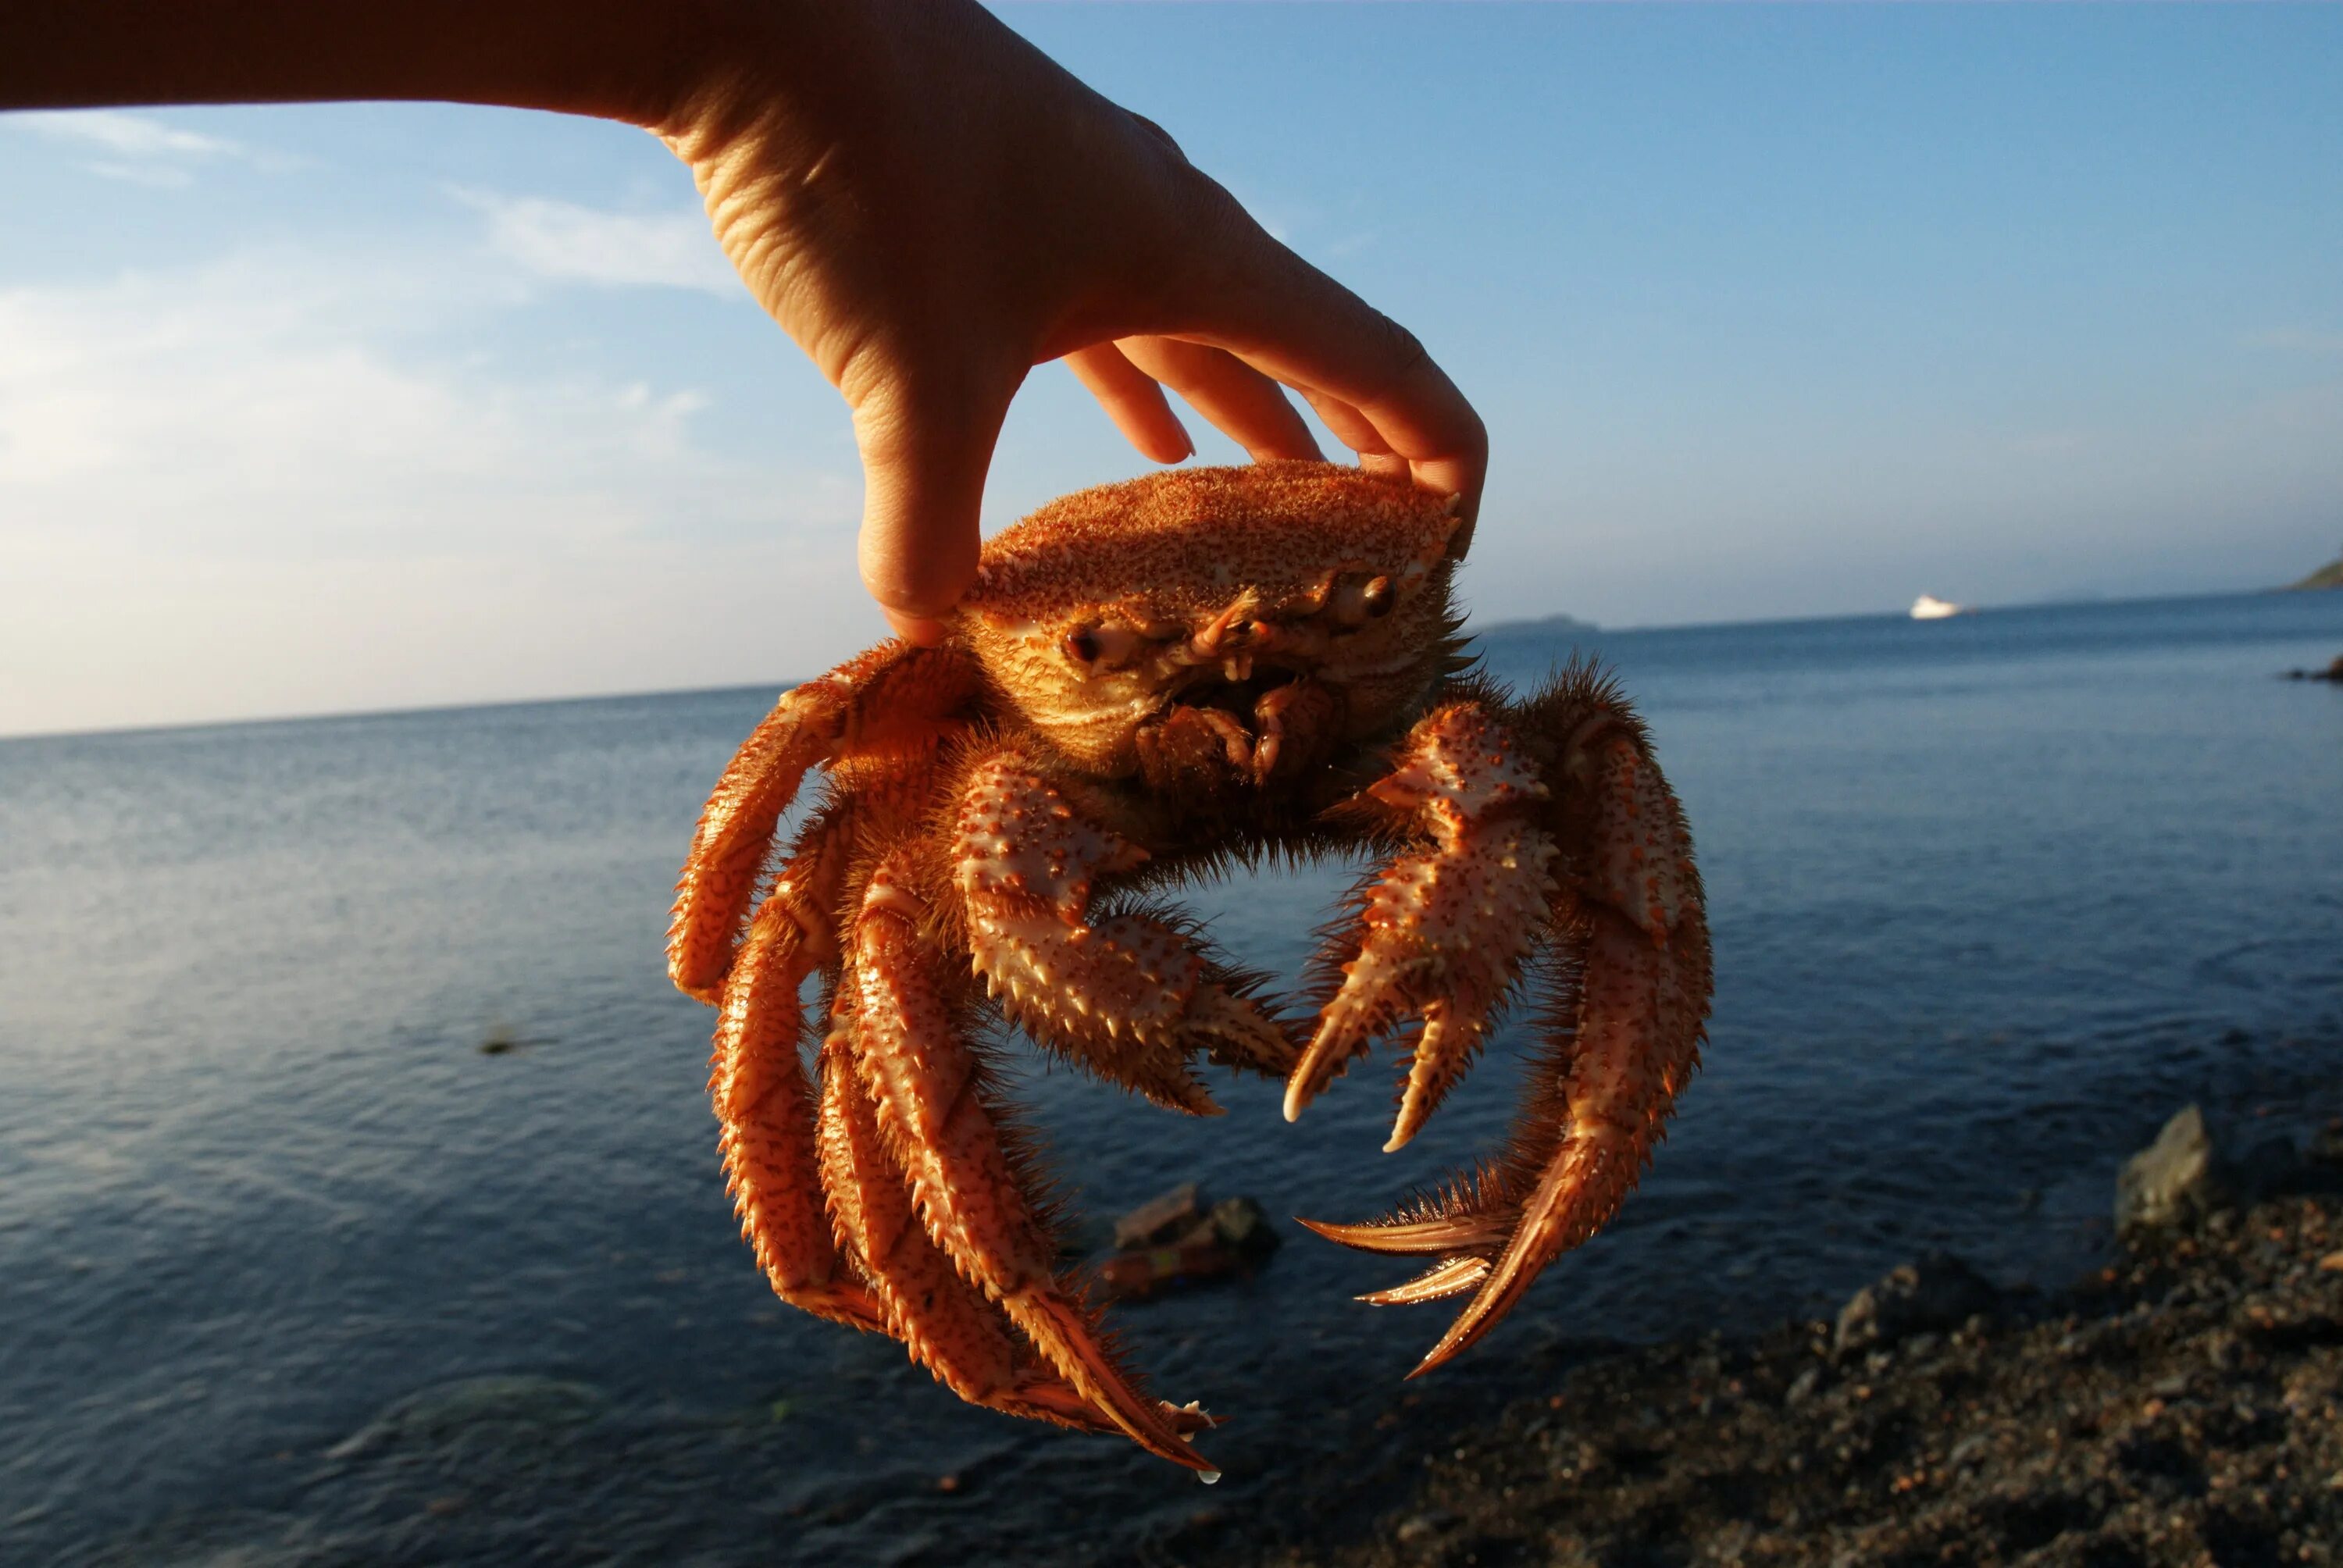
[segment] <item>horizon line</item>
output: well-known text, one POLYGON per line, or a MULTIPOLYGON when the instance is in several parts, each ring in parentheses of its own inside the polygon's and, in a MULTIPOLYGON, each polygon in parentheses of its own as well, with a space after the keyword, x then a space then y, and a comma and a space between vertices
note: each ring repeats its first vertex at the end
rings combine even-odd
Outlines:
MULTIPOLYGON (((814 676, 776 682, 753 679, 705 686, 649 688, 557 695, 525 696, 158 722, 139 722, 75 729, 42 729, 0 731, 0 746, 24 741, 132 737, 211 729, 319 723, 336 720, 398 719, 473 711, 711 695, 754 689, 772 689, 779 697, 814 676)), ((1496 621, 1472 634, 1473 640, 1567 616, 1590 634, 1604 637, 1751 627, 1785 627, 1852 621, 1907 619, 1909 612, 1890 610, 1825 616, 1762 617, 1741 620, 1667 622, 1604 627, 1563 610, 1496 621)), ((2250 597, 2297 591, 2291 585, 2179 594, 2033 600, 1994 606, 1968 607, 1971 614, 2154 603, 2190 599, 2250 597)))

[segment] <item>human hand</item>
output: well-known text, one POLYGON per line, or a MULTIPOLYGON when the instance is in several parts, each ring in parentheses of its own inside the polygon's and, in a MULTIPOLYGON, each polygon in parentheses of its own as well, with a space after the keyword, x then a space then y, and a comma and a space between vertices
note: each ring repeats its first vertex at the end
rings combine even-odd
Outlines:
POLYGON ((1469 524, 1486 464, 1482 421, 1412 336, 1274 240, 1154 126, 1100 97, 968 0, 864 0, 736 23, 679 74, 679 92, 651 126, 694 172, 719 242, 758 299, 841 392, 851 410, 867 482, 859 560, 866 585, 900 634, 925 642, 975 577, 982 486, 1008 405, 1031 367, 1061 357, 1141 454, 1174 463, 1194 449, 1163 393, 1168 387, 1257 459, 1320 455, 1279 382, 1298 391, 1364 465, 1460 498, 1469 524))

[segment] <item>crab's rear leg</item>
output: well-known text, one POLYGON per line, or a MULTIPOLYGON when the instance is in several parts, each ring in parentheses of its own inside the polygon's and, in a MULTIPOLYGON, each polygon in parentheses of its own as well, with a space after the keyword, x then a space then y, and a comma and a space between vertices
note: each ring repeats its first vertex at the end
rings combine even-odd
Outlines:
POLYGON ((775 829, 809 769, 830 760, 844 748, 933 747, 942 718, 965 703, 975 688, 975 673, 962 654, 890 641, 785 694, 735 753, 703 809, 689 853, 679 877, 669 938, 669 970, 676 987, 702 1001, 717 1002, 769 856, 775 829))
POLYGON ((930 911, 915 892, 908 857, 898 853, 875 870, 855 930, 853 982, 860 1013, 855 1062, 876 1104, 886 1150, 904 1176, 930 1239, 1032 1343, 1041 1357, 1101 1415, 1149 1452, 1209 1475, 1214 1470, 1184 1439, 1185 1420, 1140 1390, 1108 1347, 1095 1312, 1054 1273, 1055 1247, 1033 1198, 1028 1162, 990 1102, 980 1060, 961 1025, 963 981, 950 974, 920 932, 930 911))
POLYGON ((1187 1064, 1199 1052, 1229 1066, 1280 1076, 1290 1068, 1294 1051, 1282 1027, 1251 995, 1254 980, 1212 962, 1181 927, 1143 910, 1126 910, 1092 921, 1089 911, 1096 879, 1144 863, 1146 852, 1091 819, 1022 759, 1010 752, 981 760, 967 774, 952 849, 952 875, 961 904, 971 963, 1011 1018, 1040 1042, 1169 1108, 1214 1115, 1220 1111, 1187 1064))
POLYGON ((1550 797, 1536 813, 1560 848, 1563 876, 1552 889, 1549 997, 1537 1022, 1546 1043, 1509 1146, 1497 1161, 1411 1210, 1366 1226, 1312 1225, 1324 1235, 1366 1250, 1432 1255, 1440 1261, 1415 1281, 1366 1299, 1390 1304, 1473 1292, 1473 1297, 1416 1371, 1430 1371, 1470 1345, 1503 1316, 1547 1262, 1589 1238, 1613 1215, 1637 1177, 1674 1099, 1694 1070, 1712 984, 1702 895, 1682 814, 1652 758, 1643 728, 1607 682, 1582 667, 1513 716, 1519 754, 1539 759, 1550 797))
POLYGON ((836 961, 838 948, 830 914, 847 839, 834 815, 813 824, 759 910, 725 980, 710 1070, 709 1096, 719 1124, 719 1145, 742 1230, 777 1295, 795 1306, 867 1330, 886 1330, 886 1316, 839 1256, 821 1200, 814 1104, 799 1056, 805 1030, 799 988, 816 967, 836 961))
MULTIPOLYGON (((859 1010, 851 986, 834 998, 831 1030, 821 1055, 820 1156, 822 1177, 841 1247, 863 1261, 891 1333, 951 1392, 970 1403, 1086 1431, 1116 1433, 1121 1430, 1063 1379, 1034 1362, 998 1309, 960 1274, 922 1227, 901 1172, 880 1136, 875 1106, 856 1060, 859 1010)), ((1199 1412, 1166 1410, 1165 1419, 1182 1432, 1210 1424, 1199 1412)))

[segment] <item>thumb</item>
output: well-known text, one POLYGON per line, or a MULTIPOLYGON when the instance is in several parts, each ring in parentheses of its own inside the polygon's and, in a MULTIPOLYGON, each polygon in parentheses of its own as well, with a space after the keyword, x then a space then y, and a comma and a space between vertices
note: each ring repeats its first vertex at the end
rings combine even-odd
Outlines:
POLYGON ((942 634, 939 618, 954 606, 975 579, 979 549, 979 516, 990 463, 1016 383, 1001 387, 932 387, 895 377, 873 387, 854 403, 853 420, 867 485, 858 557, 864 585, 900 634, 915 642, 931 643, 942 634))

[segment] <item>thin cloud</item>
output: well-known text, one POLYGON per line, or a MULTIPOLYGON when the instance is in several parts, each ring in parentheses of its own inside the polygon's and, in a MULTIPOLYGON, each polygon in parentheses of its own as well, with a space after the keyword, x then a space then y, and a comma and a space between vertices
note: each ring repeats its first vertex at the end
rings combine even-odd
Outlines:
POLYGON ((125 157, 202 159, 226 156, 249 156, 249 150, 243 144, 169 125, 151 116, 112 110, 77 110, 74 111, 34 111, 13 116, 9 122, 44 139, 88 145, 125 157))
POLYGON ((115 110, 28 111, 6 116, 0 123, 49 142, 84 148, 96 155, 81 166, 85 172, 116 181, 162 187, 183 187, 194 183, 196 168, 229 161, 275 173, 299 166, 306 161, 273 150, 173 125, 152 115, 115 110))
POLYGON ((0 291, 0 734, 786 678, 816 670, 874 634, 853 561, 856 477, 723 452, 697 431, 709 399, 696 387, 571 375, 550 378, 470 353, 430 353, 501 310, 514 296, 462 249, 389 255, 247 255, 206 267, 0 291))
POLYGON ((610 286, 649 286, 698 290, 727 298, 746 297, 739 280, 715 241, 705 216, 695 208, 657 213, 611 212, 545 197, 515 197, 458 186, 449 193, 487 217, 490 247, 539 277, 610 286))

